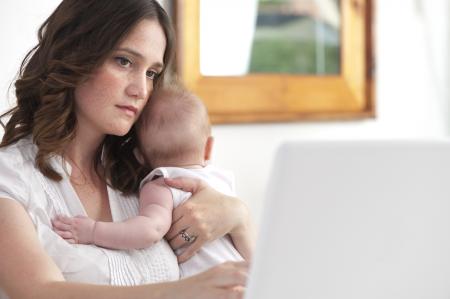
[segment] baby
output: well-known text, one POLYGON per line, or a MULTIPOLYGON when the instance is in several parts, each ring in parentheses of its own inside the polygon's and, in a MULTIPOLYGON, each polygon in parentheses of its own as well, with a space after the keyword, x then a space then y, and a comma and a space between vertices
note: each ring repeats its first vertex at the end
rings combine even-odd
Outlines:
MULTIPOLYGON (((181 87, 173 85, 155 91, 142 113, 137 125, 139 148, 135 153, 139 161, 151 166, 153 170, 141 181, 139 196, 139 215, 121 222, 97 222, 85 216, 78 216, 73 218, 65 217, 59 219, 66 223, 54 229, 64 238, 82 244, 91 244, 114 249, 136 249, 148 247, 161 240, 170 228, 172 220, 172 210, 190 197, 191 193, 169 187, 164 184, 164 178, 189 177, 200 179, 223 194, 234 196, 234 179, 232 174, 208 164, 213 146, 213 142, 207 110, 201 100, 181 87)), ((180 272, 182 277, 190 276, 203 271, 217 264, 227 261, 242 261, 242 257, 233 245, 231 239, 228 235, 203 246, 196 255, 180 265, 180 272)), ((188 247, 197 238, 185 229, 179 233, 188 247)), ((182 253, 183 249, 176 253, 182 253)))

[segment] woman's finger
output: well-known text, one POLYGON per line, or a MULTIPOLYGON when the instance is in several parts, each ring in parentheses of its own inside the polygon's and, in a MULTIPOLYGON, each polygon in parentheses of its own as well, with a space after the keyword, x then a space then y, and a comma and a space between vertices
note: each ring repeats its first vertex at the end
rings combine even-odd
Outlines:
POLYGON ((187 243, 185 239, 180 235, 182 234, 178 234, 170 240, 169 243, 173 250, 176 250, 182 247, 187 245, 187 243))
POLYGON ((233 299, 240 299, 244 298, 245 292, 245 287, 243 286, 235 286, 237 287, 233 287, 230 291, 232 292, 229 296, 228 298, 233 299))
POLYGON ((178 261, 178 263, 182 263, 186 261, 192 257, 204 244, 204 242, 201 237, 198 237, 192 244, 187 247, 186 248, 182 253, 182 254, 177 257, 178 261))
POLYGON ((192 213, 193 206, 192 205, 188 200, 175 208, 173 211, 172 216, 172 223, 178 222, 180 220, 185 216, 187 216, 192 213))
POLYGON ((185 245, 185 241, 180 237, 182 236, 177 235, 177 236, 170 240, 169 243, 170 247, 174 250, 175 250, 179 249, 185 245))
POLYGON ((180 213, 176 215, 175 214, 176 208, 173 212, 172 219, 173 220, 171 226, 169 230, 166 234, 166 238, 167 240, 171 240, 177 236, 183 229, 186 229, 186 224, 183 222, 185 222, 183 219, 184 216, 181 214, 180 213))
POLYGON ((248 262, 228 262, 221 264, 215 269, 212 271, 218 271, 219 275, 214 275, 214 282, 216 286, 223 287, 245 286, 248 276, 249 266, 248 262))
POLYGON ((197 225, 204 223, 203 217, 199 210, 203 207, 200 207, 189 200, 174 209, 172 215, 172 219, 173 219, 171 227, 166 235, 170 239, 174 238, 178 234, 184 229, 188 227, 193 228, 197 234, 202 234, 204 231, 198 231, 197 225))
POLYGON ((184 177, 179 177, 175 178, 165 178, 164 181, 168 186, 185 191, 189 192, 194 193, 198 191, 202 185, 202 181, 197 179, 184 177))
POLYGON ((172 248, 172 249, 176 250, 182 247, 191 245, 197 241, 198 235, 195 234, 192 230, 188 229, 182 229, 176 236, 171 239, 169 239, 169 243, 172 248))

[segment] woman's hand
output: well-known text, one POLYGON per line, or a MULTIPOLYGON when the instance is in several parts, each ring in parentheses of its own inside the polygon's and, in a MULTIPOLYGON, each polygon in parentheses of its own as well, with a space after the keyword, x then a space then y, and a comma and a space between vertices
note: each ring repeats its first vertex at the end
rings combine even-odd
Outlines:
POLYGON ((248 275, 248 262, 226 262, 201 273, 175 282, 176 287, 166 289, 172 294, 168 294, 169 298, 198 299, 220 298, 239 299, 244 297, 244 290, 248 275))
POLYGON ((235 198, 227 196, 217 191, 202 181, 195 179, 181 177, 183 178, 165 179, 165 183, 169 186, 189 192, 193 194, 191 198, 173 210, 173 220, 171 228, 165 236, 174 250, 189 245, 178 258, 179 263, 184 262, 194 255, 205 243, 215 240, 227 234, 230 234, 237 249, 245 259, 249 258, 250 253, 253 241, 253 235, 250 223, 248 210, 244 203, 235 198), (240 252, 242 248, 244 252, 240 252))

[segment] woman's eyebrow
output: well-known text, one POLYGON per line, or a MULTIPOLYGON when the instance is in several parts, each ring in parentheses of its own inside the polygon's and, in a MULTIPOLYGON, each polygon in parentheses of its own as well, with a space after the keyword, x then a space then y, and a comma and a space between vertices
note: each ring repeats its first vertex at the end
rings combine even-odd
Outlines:
MULTIPOLYGON (((140 53, 132 49, 127 47, 122 47, 124 48, 118 48, 117 51, 122 51, 127 52, 130 54, 143 60, 145 60, 145 57, 140 53)), ((164 65, 164 64, 160 62, 157 62, 152 65, 152 67, 163 69, 164 65)))

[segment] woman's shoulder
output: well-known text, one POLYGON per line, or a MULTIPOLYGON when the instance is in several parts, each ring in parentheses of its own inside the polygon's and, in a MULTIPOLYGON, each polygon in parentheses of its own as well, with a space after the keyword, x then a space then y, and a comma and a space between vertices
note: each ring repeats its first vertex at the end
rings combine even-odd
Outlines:
POLYGON ((34 167, 34 163, 35 149, 31 138, 26 137, 10 145, 0 148, 0 197, 13 199, 25 205, 27 204, 31 187, 30 180, 34 167))
POLYGON ((37 149, 35 145, 32 140, 31 136, 27 136, 10 145, 0 148, 0 163, 3 165, 20 165, 21 167, 25 167, 29 164, 32 164, 36 155, 37 149))

